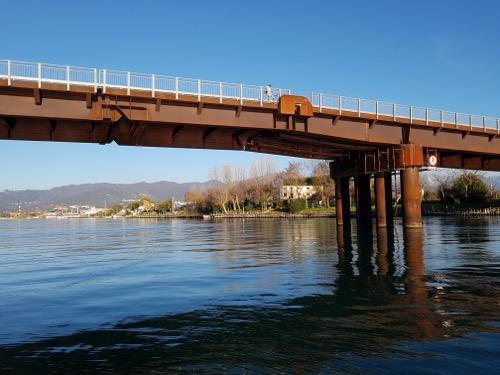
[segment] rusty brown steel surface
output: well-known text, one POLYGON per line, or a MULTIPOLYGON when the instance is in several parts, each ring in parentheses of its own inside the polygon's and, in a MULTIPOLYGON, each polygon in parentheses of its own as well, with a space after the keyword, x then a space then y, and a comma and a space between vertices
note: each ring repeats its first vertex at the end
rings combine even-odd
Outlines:
POLYGON ((336 219, 337 225, 342 225, 344 224, 343 207, 343 199, 341 185, 341 178, 335 178, 334 185, 335 183, 335 200, 336 204, 335 208, 336 212, 336 219))
POLYGON ((387 227, 387 209, 385 181, 385 173, 378 173, 374 175, 375 204, 376 214, 376 223, 378 227, 387 227))
POLYGON ((344 226, 349 226, 350 228, 351 212, 350 189, 349 190, 350 181, 350 177, 341 177, 340 180, 340 190, 342 202, 342 214, 344 226))
POLYGON ((281 111, 276 103, 242 103, 233 99, 198 98, 180 95, 177 99, 171 94, 158 92, 154 98, 149 93, 131 91, 128 96, 126 90, 109 88, 106 93, 94 92, 88 87, 73 87, 68 91, 61 85, 43 83, 39 89, 36 82, 18 82, 11 86, 0 79, 0 139, 46 141, 99 143, 104 144, 112 142, 123 145, 241 150, 318 159, 338 160, 345 152, 361 154, 375 153, 390 147, 399 147, 406 141, 424 149, 424 154, 429 149, 435 150, 439 156, 439 167, 470 168, 500 171, 500 141, 492 128, 481 131, 444 126, 408 124, 404 121, 380 118, 375 121, 368 115, 352 115, 344 111, 341 116, 333 110, 319 113, 315 107, 311 116, 309 105, 300 97, 283 98, 281 111))
POLYGON ((410 167, 401 171, 401 193, 403 209, 403 223, 406 228, 418 228, 422 227, 422 222, 421 203, 422 195, 420 182, 419 169, 418 167, 410 167))

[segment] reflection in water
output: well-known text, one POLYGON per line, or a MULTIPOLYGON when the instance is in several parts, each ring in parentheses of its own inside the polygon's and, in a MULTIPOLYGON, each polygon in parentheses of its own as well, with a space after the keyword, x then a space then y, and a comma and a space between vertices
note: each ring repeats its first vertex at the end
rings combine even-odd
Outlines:
MULTIPOLYGON (((364 228, 352 232, 348 225, 340 234, 333 219, 290 221, 239 220, 210 223, 190 222, 128 222, 123 229, 129 234, 138 227, 137 235, 142 237, 141 256, 119 251, 122 232, 116 233, 116 224, 111 224, 104 236, 96 241, 121 255, 111 260, 115 266, 128 256, 135 262, 149 262, 135 274, 130 271, 119 273, 117 278, 104 278, 90 296, 80 295, 94 305, 101 292, 106 303, 115 303, 119 318, 110 324, 94 324, 71 333, 8 342, 9 335, 0 336, 5 344, 0 349, 0 373, 113 373, 117 372, 138 373, 252 373, 285 372, 303 373, 380 370, 422 372, 438 365, 453 370, 492 371, 498 364, 500 339, 491 333, 498 332, 499 295, 500 232, 497 220, 483 221, 479 230, 469 223, 437 219, 428 220, 424 229, 403 231, 401 227, 376 229, 376 233, 364 228), (188 294, 190 302, 200 296, 198 302, 179 312, 167 311, 179 293, 188 294), (121 291, 137 297, 124 302, 105 290, 106 283, 125 283, 121 291), (470 333, 480 333, 487 336, 457 342, 452 340, 470 333), (160 252, 145 255, 144 250, 167 245, 173 245, 160 252), (148 275, 155 276, 145 284, 126 284, 131 277, 137 283, 148 275), (142 316, 134 315, 133 304, 142 303, 142 316), (466 236, 458 234, 466 223, 469 228, 466 236), (190 273, 179 281, 179 273, 190 273)), ((87 248, 85 255, 77 247, 65 255, 92 258, 87 248)), ((80 232, 81 239, 97 234, 98 226, 80 232)), ((1 318, 14 313, 7 308, 3 308, 1 318)), ((130 243, 131 237, 123 237, 123 244, 130 243)), ((103 261, 103 254, 96 254, 98 261, 103 261)), ((94 287, 89 284, 78 291, 94 287)), ((22 277, 13 273, 10 277, 22 277)))

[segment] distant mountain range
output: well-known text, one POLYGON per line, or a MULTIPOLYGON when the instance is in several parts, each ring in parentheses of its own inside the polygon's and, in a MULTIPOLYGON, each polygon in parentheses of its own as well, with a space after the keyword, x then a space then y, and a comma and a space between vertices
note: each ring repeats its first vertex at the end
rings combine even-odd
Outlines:
POLYGON ((211 182, 197 183, 199 182, 180 183, 165 181, 149 183, 144 182, 129 184, 98 183, 61 186, 46 190, 23 190, 13 191, 7 190, 0 193, 0 212, 4 212, 17 211, 19 205, 23 211, 27 210, 42 209, 50 209, 58 205, 89 205, 99 207, 110 206, 125 199, 134 199, 142 195, 149 195, 155 200, 161 200, 173 198, 182 200, 186 192, 196 187, 208 186, 211 182))

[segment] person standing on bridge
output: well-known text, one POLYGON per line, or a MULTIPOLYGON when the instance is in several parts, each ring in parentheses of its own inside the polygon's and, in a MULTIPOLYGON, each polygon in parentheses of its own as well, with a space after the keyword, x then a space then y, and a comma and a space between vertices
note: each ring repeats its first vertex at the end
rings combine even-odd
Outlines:
POLYGON ((267 97, 268 102, 272 102, 273 100, 273 92, 272 88, 270 84, 268 84, 265 89, 265 93, 267 97))

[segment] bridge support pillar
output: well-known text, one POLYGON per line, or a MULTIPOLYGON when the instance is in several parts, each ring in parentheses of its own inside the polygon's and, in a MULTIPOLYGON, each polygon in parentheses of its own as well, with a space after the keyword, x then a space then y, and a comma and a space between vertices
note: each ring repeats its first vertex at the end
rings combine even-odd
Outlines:
POLYGON ((419 167, 409 167, 401 171, 401 189, 403 209, 403 222, 405 228, 422 228, 421 198, 421 191, 419 173, 419 167))
POLYGON ((391 172, 386 172, 384 173, 384 177, 385 183, 384 181, 385 192, 386 214, 386 222, 388 227, 392 227, 394 223, 394 219, 393 208, 392 185, 392 176, 391 172))
POLYGON ((371 199, 370 178, 370 174, 362 174, 355 177, 356 187, 356 202, 357 224, 360 226, 366 226, 371 225, 371 199))
POLYGON ((376 210, 376 221, 377 227, 387 227, 387 207, 386 196, 385 177, 385 173, 376 173, 374 177, 375 202, 376 210))
POLYGON ((336 177, 335 180, 336 211, 337 226, 350 225, 350 200, 349 185, 350 177, 336 177))

